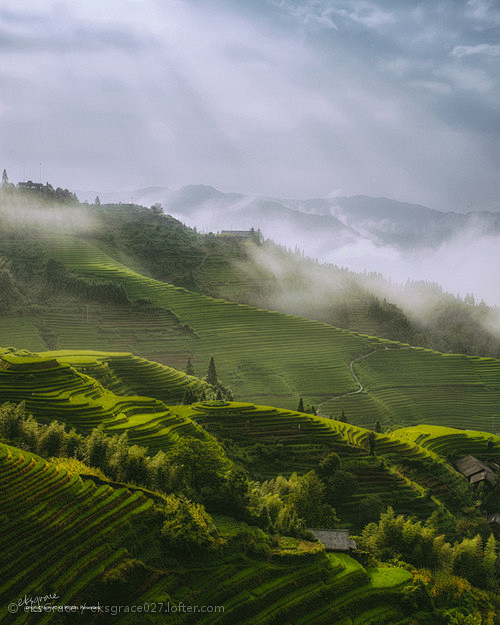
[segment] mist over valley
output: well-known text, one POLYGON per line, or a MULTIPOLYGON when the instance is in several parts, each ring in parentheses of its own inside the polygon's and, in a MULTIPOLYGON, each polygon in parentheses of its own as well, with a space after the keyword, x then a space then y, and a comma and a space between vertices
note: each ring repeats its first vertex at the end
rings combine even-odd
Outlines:
MULTIPOLYGON (((234 193, 225 193, 207 185, 190 185, 177 190, 154 187, 123 193, 100 193, 101 201, 139 202, 148 205, 160 202, 167 213, 201 232, 259 229, 264 237, 322 263, 331 264, 362 274, 379 273, 385 278, 387 293, 392 291, 391 283, 403 285, 410 281, 436 283, 445 291, 463 298, 468 295, 491 306, 500 306, 500 213, 488 211, 460 212, 444 212, 390 199, 361 196, 320 198, 303 200, 267 198, 234 193)), ((406 308, 426 308, 426 303, 421 301, 412 303, 406 302, 406 308)), ((78 192, 80 196, 90 200, 97 194, 78 192)), ((268 258, 261 263, 272 261, 268 258)))

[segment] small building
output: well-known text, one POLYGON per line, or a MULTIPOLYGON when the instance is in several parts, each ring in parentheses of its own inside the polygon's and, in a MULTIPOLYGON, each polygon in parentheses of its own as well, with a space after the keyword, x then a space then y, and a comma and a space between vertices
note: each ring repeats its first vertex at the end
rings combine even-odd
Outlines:
POLYGON ((354 540, 350 538, 349 531, 348 529, 331 529, 309 528, 308 529, 318 541, 322 543, 327 551, 335 551, 348 552, 356 549, 356 544, 354 540))
POLYGON ((218 235, 226 237, 231 236, 241 240, 251 240, 258 244, 261 244, 263 240, 262 234, 260 230, 255 230, 253 227, 249 230, 222 230, 218 235))
POLYGON ((19 182, 17 186, 21 189, 26 189, 26 190, 43 192, 45 189, 45 185, 28 180, 27 182, 19 182))
POLYGON ((488 516, 487 521, 491 529, 497 540, 499 539, 500 535, 500 512, 496 512, 488 516))
POLYGON ((470 484, 474 484, 486 480, 492 483, 495 479, 495 472, 492 467, 488 464, 479 460, 471 455, 469 455, 456 461, 455 464, 457 470, 465 476, 470 484))
POLYGON ((500 526, 500 512, 497 512, 491 515, 487 518, 487 522, 490 524, 495 524, 499 526, 500 526))

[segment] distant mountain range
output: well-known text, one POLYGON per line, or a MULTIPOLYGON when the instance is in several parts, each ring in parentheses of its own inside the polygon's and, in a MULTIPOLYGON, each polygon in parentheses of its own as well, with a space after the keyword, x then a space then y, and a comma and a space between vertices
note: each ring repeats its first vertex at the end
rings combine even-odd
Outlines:
MULTIPOLYGON (((265 237, 286 245, 296 245, 322 259, 329 250, 367 239, 376 246, 389 246, 405 251, 437 247, 464 232, 475 236, 500 234, 500 213, 483 211, 466 213, 443 212, 422 206, 384 198, 374 198, 362 195, 347 197, 317 198, 304 200, 269 198, 222 192, 211 186, 203 185, 189 185, 174 191, 163 187, 150 187, 129 192, 115 192, 99 194, 101 202, 131 202, 148 206, 160 201, 165 211, 191 226, 214 232, 224 229, 260 229, 265 237)), ((93 201, 98 192, 80 193, 79 198, 93 201)))

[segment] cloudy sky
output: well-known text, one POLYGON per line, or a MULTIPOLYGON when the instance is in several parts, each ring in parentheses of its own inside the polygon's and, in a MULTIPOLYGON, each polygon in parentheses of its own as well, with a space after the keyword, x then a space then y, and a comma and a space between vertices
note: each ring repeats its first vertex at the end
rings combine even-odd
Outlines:
POLYGON ((6 167, 11 182, 29 178, 52 184, 73 189, 117 190, 159 185, 175 188, 185 184, 211 184, 225 191, 285 197, 367 194, 420 203, 442 210, 500 209, 500 116, 499 112, 500 12, 498 0, 405 1, 391 0, 17 0, 0 7, 0 168, 6 167))

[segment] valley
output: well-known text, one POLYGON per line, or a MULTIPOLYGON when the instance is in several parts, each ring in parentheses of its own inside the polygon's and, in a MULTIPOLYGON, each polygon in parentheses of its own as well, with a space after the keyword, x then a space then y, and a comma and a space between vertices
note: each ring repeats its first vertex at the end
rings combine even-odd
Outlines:
MULTIPOLYGON (((358 282, 342 292, 342 305, 357 322, 358 330, 321 319, 327 307, 308 301, 294 313, 269 306, 275 285, 295 286, 295 301, 301 298, 300 280, 312 262, 275 246, 272 252, 290 260, 291 273, 284 282, 252 258, 263 242, 238 241, 235 236, 202 235, 153 210, 131 205, 83 205, 72 198, 50 208, 36 205, 36 218, 30 222, 30 196, 2 192, 0 206, 1 223, 0 416, 1 543, 5 554, 0 570, 1 594, 14 603, 18 597, 56 593, 63 603, 142 604, 225 606, 204 616, 203 623, 338 623, 344 625, 379 623, 494 623, 499 610, 497 549, 491 517, 498 513, 498 464, 500 453, 500 360, 482 351, 484 336, 474 332, 465 353, 446 353, 397 338, 394 324, 386 337, 378 336, 373 292, 358 282), (353 553, 331 553, 315 540, 307 528, 348 529, 359 545, 353 553), (496 479, 471 486, 455 462, 468 454, 489 465, 496 479), (11 214, 23 210, 21 229, 11 214)), ((6 613, 6 623, 85 623, 87 615, 38 615, 6 613)), ((121 623, 161 623, 165 615, 126 613, 115 618, 121 623)), ((455 299, 451 307, 473 319, 484 312, 480 306, 455 299)), ((193 614, 174 614, 169 620, 180 623, 199 622, 193 614)), ((409 337, 430 340, 422 328, 409 324, 409 337)), ((396 305, 378 300, 380 308, 401 320, 396 305)), ((325 266, 319 270, 354 281, 353 275, 325 266)), ((97 613, 91 622, 108 622, 97 613)))

